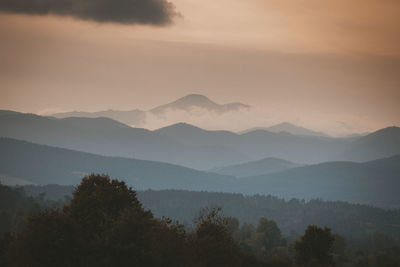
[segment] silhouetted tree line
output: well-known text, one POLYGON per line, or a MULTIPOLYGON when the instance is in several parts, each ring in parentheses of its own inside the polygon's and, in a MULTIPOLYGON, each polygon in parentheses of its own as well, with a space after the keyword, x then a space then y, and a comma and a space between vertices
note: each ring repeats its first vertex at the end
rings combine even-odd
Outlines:
POLYGON ((52 201, 44 198, 44 193, 39 194, 35 197, 26 196, 22 188, 14 188, 3 185, 0 184, 0 236, 12 229, 21 229, 24 225, 25 220, 27 216, 31 216, 37 214, 42 210, 48 208, 57 206, 59 207, 63 205, 63 201, 52 201))
MULTIPOLYGON (((132 188, 128 188, 125 183, 102 175, 91 175, 84 178, 79 186, 74 191, 72 199, 61 208, 59 203, 45 203, 42 198, 35 199, 26 197, 20 190, 0 186, 1 211, 8 210, 10 214, 16 214, 15 210, 25 207, 27 219, 12 226, 11 231, 4 233, 0 241, 0 266, 200 266, 302 266, 306 267, 353 266, 375 266, 384 267, 399 266, 399 241, 376 232, 373 237, 374 250, 353 251, 348 249, 343 238, 331 233, 330 229, 310 225, 299 239, 289 244, 274 221, 261 217, 256 226, 248 223, 242 224, 235 217, 224 217, 220 208, 204 208, 196 218, 194 230, 187 231, 184 226, 167 218, 158 219, 149 211, 144 209, 132 188), (52 208, 41 210, 40 208, 51 204, 52 208), (2 202, 14 199, 14 202, 2 202)), ((11 222, 5 229, 10 229, 11 222)))
MULTIPOLYGON (((189 191, 179 190, 149 190, 145 191, 137 191, 137 196, 144 208, 151 210, 154 215, 160 218, 164 216, 180 222, 188 228, 192 227, 193 219, 201 208, 212 206, 210 205, 221 207, 226 216, 235 217, 242 223, 251 223, 256 226, 260 217, 265 217, 276 222, 289 242, 293 241, 304 232, 308 225, 326 226, 349 240, 363 239, 370 238, 371 233, 378 231, 390 236, 400 236, 400 210, 387 210, 371 206, 355 204, 341 201, 325 201, 316 199, 308 201, 296 199, 287 200, 273 196, 257 195, 247 196, 240 194, 189 191)), ((25 186, 24 190, 30 195, 38 196, 42 193, 46 193, 46 198, 55 200, 64 199, 65 195, 72 196, 73 186, 46 185, 48 186, 25 186)), ((351 241, 353 246, 358 242, 351 241)))
POLYGON ((138 196, 143 206, 151 210, 156 217, 166 216, 177 220, 186 225, 190 225, 198 210, 205 206, 215 205, 222 208, 225 215, 237 218, 242 223, 247 222, 256 225, 260 217, 265 217, 276 222, 289 241, 293 241, 304 232, 308 225, 314 224, 321 227, 326 226, 348 239, 368 239, 372 232, 378 231, 390 236, 400 236, 400 210, 386 210, 371 206, 355 204, 341 201, 325 201, 316 199, 308 201, 296 199, 287 200, 273 196, 258 195, 246 196, 241 194, 187 191, 177 190, 163 190, 159 191, 150 190, 138 192, 138 196))

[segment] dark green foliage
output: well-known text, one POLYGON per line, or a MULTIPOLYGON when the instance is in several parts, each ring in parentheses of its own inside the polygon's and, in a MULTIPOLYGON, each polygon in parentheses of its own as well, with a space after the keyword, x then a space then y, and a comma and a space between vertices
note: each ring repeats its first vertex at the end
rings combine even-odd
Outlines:
POLYGON ((183 266, 250 266, 264 266, 262 262, 251 256, 242 253, 232 238, 228 230, 225 218, 219 215, 219 210, 211 210, 205 213, 199 218, 197 226, 192 235, 187 235, 183 227, 165 218, 161 220, 154 218, 151 212, 144 210, 141 204, 136 197, 136 193, 123 182, 112 180, 106 175, 91 175, 84 178, 81 183, 74 191, 72 200, 62 209, 54 209, 43 211, 36 215, 30 217, 23 229, 9 238, 0 239, 0 261, 12 266, 50 266, 183 266))
POLYGON ((46 208, 59 205, 60 203, 42 199, 41 197, 30 197, 26 196, 22 188, 13 188, 6 186, 0 184, 0 236, 7 232, 19 229, 23 226, 25 221, 25 217, 36 214, 43 208, 46 208))
POLYGON ((107 176, 91 175, 84 178, 81 184, 74 190, 72 201, 61 210, 45 211, 36 216, 31 217, 23 231, 17 234, 14 241, 9 245, 8 256, 12 266, 88 266, 147 266, 183 266, 187 265, 186 253, 176 253, 180 247, 180 252, 184 252, 185 246, 185 240, 180 227, 173 225, 168 221, 160 221, 154 218, 150 212, 144 210, 136 197, 136 193, 123 182, 112 180, 107 176))
POLYGON ((26 217, 40 213, 40 209, 56 206, 60 203, 45 200, 39 197, 34 198, 26 196, 22 188, 13 188, 6 186, 0 184, 0 266, 7 266, 7 256, 6 251, 8 247, 13 240, 12 232, 21 230, 26 225, 26 217))
MULTIPOLYGON (((22 208, 31 206, 46 207, 43 193, 35 198, 27 198, 20 189, 13 189, 3 186, 0 196, 2 200, 22 199, 24 201, 10 201, 10 208, 1 201, 0 206, 25 221, 26 216, 32 214, 26 222, 11 228, 17 230, 0 237, 0 266, 145 266, 188 266, 200 267, 227 266, 240 267, 244 266, 287 267, 294 266, 292 262, 297 259, 299 266, 372 267, 390 267, 399 266, 400 242, 397 235, 388 235, 382 232, 375 232, 366 239, 346 239, 331 233, 329 229, 312 226, 308 227, 304 235, 295 244, 290 243, 297 234, 288 235, 281 231, 271 217, 258 219, 256 227, 249 223, 240 224, 237 218, 223 216, 221 208, 203 209, 190 232, 186 232, 183 226, 166 218, 158 219, 149 211, 145 210, 137 198, 136 193, 123 182, 112 180, 106 175, 90 175, 74 190, 73 197, 63 208, 54 208, 40 212, 21 212, 22 208), (25 203, 22 207, 14 203, 25 203)), ((359 212, 353 215, 360 220, 369 216, 369 223, 379 219, 373 217, 391 214, 395 223, 397 211, 388 212, 369 207, 319 201, 307 203, 302 201, 293 200, 288 202, 272 197, 244 197, 240 195, 185 192, 180 191, 140 192, 141 200, 145 194, 158 204, 158 208, 171 207, 178 209, 184 204, 193 209, 197 205, 210 206, 217 199, 227 204, 229 214, 232 210, 247 211, 247 216, 255 216, 261 211, 277 215, 279 210, 302 213, 316 219, 318 214, 329 215, 321 212, 327 207, 333 212, 338 208, 346 207, 359 212), (175 198, 181 194, 186 194, 192 198, 175 198), (165 194, 165 198, 160 198, 158 194, 165 194), (208 201, 203 203, 202 197, 208 201)), ((295 221, 300 217, 291 218, 289 212, 285 218, 295 221)), ((324 220, 335 220, 334 215, 324 220)), ((383 217, 382 222, 391 220, 383 217)))
POLYGON ((132 189, 127 187, 125 183, 116 180, 112 180, 107 176, 99 176, 91 175, 82 179, 82 182, 75 190, 73 194, 73 198, 68 206, 64 208, 65 213, 69 214, 83 229, 83 234, 90 236, 97 235, 107 230, 122 213, 126 209, 131 209, 136 212, 141 213, 139 217, 150 216, 150 213, 144 211, 136 197, 136 193, 132 189))
POLYGON ((79 258, 82 246, 82 242, 79 236, 79 231, 78 227, 70 217, 58 210, 50 210, 42 212, 38 215, 30 217, 23 230, 15 238, 8 247, 8 258, 10 266, 73 266, 79 263, 79 258))
POLYGON ((348 238, 368 238, 372 232, 379 231, 391 236, 400 236, 400 210, 386 210, 370 206, 354 204, 338 201, 334 202, 315 199, 307 202, 299 199, 285 200, 277 197, 256 195, 252 196, 247 196, 240 194, 201 192, 170 190, 154 191, 138 191, 138 197, 143 206, 151 210, 156 217, 166 216, 187 224, 191 222, 201 208, 214 205, 221 207, 226 216, 237 218, 240 223, 250 223, 257 226, 259 218, 265 217, 276 222, 284 235, 289 237, 288 241, 292 241, 306 229, 308 225, 327 226, 334 232, 348 238))
POLYGON ((269 220, 265 218, 261 218, 258 225, 256 229, 257 238, 258 240, 261 244, 262 250, 266 253, 270 253, 274 247, 281 245, 282 239, 281 233, 280 230, 275 222, 271 220, 269 220))
POLYGON ((8 248, 10 244, 13 239, 13 237, 11 233, 7 233, 0 236, 0 266, 8 266, 7 251, 8 248))
POLYGON ((221 216, 219 207, 208 210, 203 210, 201 215, 196 219, 197 223, 197 227, 194 232, 193 243, 197 256, 197 261, 202 263, 205 266, 228 266, 242 266, 241 262, 241 255, 239 249, 234 242, 227 228, 227 221, 221 216))
POLYGON ((302 266, 306 266, 315 267, 313 266, 326 267, 333 266, 333 260, 332 253, 333 245, 335 237, 331 233, 330 228, 320 228, 311 224, 306 230, 304 235, 295 243, 296 255, 296 261, 298 265, 302 266))

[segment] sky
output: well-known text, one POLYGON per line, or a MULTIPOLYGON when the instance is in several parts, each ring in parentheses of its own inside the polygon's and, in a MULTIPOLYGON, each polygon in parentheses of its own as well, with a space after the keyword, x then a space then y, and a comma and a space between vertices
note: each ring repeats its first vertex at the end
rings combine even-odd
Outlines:
POLYGON ((128 110, 137 108, 145 110, 174 100, 190 93, 204 94, 218 103, 241 102, 253 106, 252 111, 245 114, 232 114, 220 125, 209 116, 202 116, 201 127, 238 130, 253 126, 266 126, 283 121, 287 121, 336 135, 370 131, 390 125, 400 125, 400 0, 339 0, 331 1, 309 0, 103 0, 67 0, 63 1, 45 0, 33 2, 29 0, 0 0, 0 108, 43 114, 73 110, 94 111, 109 109, 128 110))

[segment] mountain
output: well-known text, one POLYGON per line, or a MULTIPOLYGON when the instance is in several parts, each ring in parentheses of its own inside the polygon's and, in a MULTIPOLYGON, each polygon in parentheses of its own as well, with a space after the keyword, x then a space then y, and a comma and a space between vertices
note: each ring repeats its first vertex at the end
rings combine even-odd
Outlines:
POLYGON ((242 134, 238 134, 227 131, 209 131, 187 124, 176 124, 153 131, 129 126, 107 118, 71 118, 59 119, 52 117, 44 117, 32 114, 0 112, 0 136, 18 139, 48 145, 108 156, 116 156, 149 160, 160 161, 198 169, 207 170, 218 167, 232 165, 272 157, 303 164, 312 164, 330 161, 350 161, 361 162, 400 154, 399 128, 395 127, 386 128, 362 137, 338 138, 314 136, 296 135, 285 132, 276 133, 263 130, 258 130, 242 134))
POLYGON ((7 185, 12 186, 16 185, 21 186, 29 185, 33 185, 35 184, 31 181, 26 180, 19 178, 9 176, 2 174, 0 174, 0 184, 3 185, 7 185))
MULTIPOLYGON (((237 151, 248 157, 251 161, 269 157, 274 157, 284 159, 289 161, 305 163, 313 163, 327 161, 334 159, 347 145, 348 140, 340 138, 331 138, 293 135, 285 132, 275 133, 263 130, 258 130, 242 134, 238 134, 227 131, 209 131, 184 123, 179 123, 154 131, 158 134, 180 143, 188 145, 195 145, 199 147, 212 146, 218 146, 237 151)), ((216 167, 231 165, 227 164, 216 167)), ((241 163, 247 162, 243 160, 241 163)))
POLYGON ((127 125, 118 122, 107 118, 72 118, 58 119, 51 117, 44 117, 32 114, 16 113, 10 113, 6 111, 0 111, 0 136, 28 141, 36 143, 108 156, 115 156, 160 161, 200 169, 209 169, 218 166, 242 162, 251 159, 239 152, 235 151, 231 148, 226 148, 222 146, 198 146, 182 143, 148 130, 139 128, 132 128, 127 125))
POLYGON ((282 172, 244 178, 240 180, 242 191, 249 194, 262 193, 266 193, 287 198, 304 198, 308 199, 319 198, 326 200, 339 200, 372 205, 389 208, 400 208, 400 196, 397 189, 400 188, 400 156, 392 157, 364 163, 346 162, 330 162, 290 169, 282 172))
POLYGON ((287 122, 283 122, 283 123, 278 124, 268 127, 257 127, 241 132, 242 133, 246 133, 257 130, 263 130, 276 133, 285 132, 295 135, 316 136, 328 137, 328 135, 324 133, 320 132, 313 131, 303 127, 292 124, 287 122))
POLYGON ((260 175, 278 172, 301 166, 302 165, 288 161, 276 158, 265 158, 260 160, 233 165, 228 166, 214 169, 210 170, 211 171, 219 174, 233 176, 240 178, 260 175))
POLYGON ((159 162, 113 157, 107 157, 65 149, 52 147, 6 138, 0 138, 0 174, 30 182, 34 184, 44 185, 49 184, 72 185, 78 184, 84 175, 92 173, 105 173, 123 180, 137 189, 180 189, 203 190, 212 190, 216 188, 221 188, 226 185, 229 189, 229 184, 236 180, 232 177, 199 171, 179 166, 159 162))
POLYGON ((343 152, 342 157, 344 160, 361 161, 359 162, 365 161, 372 160, 395 155, 400 154, 400 128, 393 126, 391 127, 384 128, 370 134, 361 137, 352 142, 350 146, 343 152))
POLYGON ((199 108, 203 110, 220 114, 231 111, 236 111, 250 108, 250 106, 240 103, 218 104, 203 95, 195 94, 190 94, 170 103, 153 108, 147 111, 136 109, 126 111, 116 110, 107 110, 95 112, 88 112, 76 111, 52 114, 51 116, 56 118, 79 117, 91 118, 106 117, 134 127, 144 127, 149 121, 149 113, 161 117, 165 117, 167 111, 180 111, 189 112, 194 108, 199 108))
POLYGON ((257 130, 240 135, 246 140, 246 145, 242 147, 233 147, 237 150, 246 153, 251 146, 253 155, 259 158, 263 155, 266 157, 276 157, 291 161, 309 164, 318 163, 329 161, 350 161, 361 162, 368 161, 400 154, 400 127, 388 127, 366 135, 357 137, 335 138, 315 136, 293 135, 285 132, 275 133, 263 130, 257 130))
POLYGON ((289 199, 293 198, 308 199, 338 200, 373 205, 386 208, 400 208, 400 196, 397 191, 400 186, 400 156, 396 156, 364 163, 346 162, 330 162, 294 168, 283 171, 237 179, 231 176, 201 171, 165 163, 116 157, 107 157, 88 153, 36 144, 7 138, 0 138, 0 177, 9 177, 27 183, 42 185, 51 184, 76 185, 84 175, 92 172, 105 173, 124 180, 136 189, 182 189, 186 190, 241 193, 246 195, 259 194, 269 194, 289 199))
POLYGON ((185 123, 178 123, 153 131, 160 135, 187 145, 208 146, 222 146, 226 148, 231 147, 231 143, 232 144, 240 142, 240 136, 235 133, 227 131, 213 131, 205 130, 195 126, 185 123))
POLYGON ((62 113, 56 113, 51 116, 58 118, 77 117, 96 118, 101 117, 106 117, 121 122, 125 124, 132 125, 139 127, 144 125, 146 120, 146 112, 141 110, 136 109, 134 110, 124 111, 114 110, 110 110, 94 112, 81 112, 77 111, 62 113))
POLYGON ((209 111, 221 114, 227 112, 232 111, 236 111, 243 108, 248 109, 250 106, 240 103, 218 104, 212 101, 204 95, 194 94, 190 94, 170 103, 156 107, 150 110, 151 113, 159 115, 164 115, 167 111, 172 110, 176 110, 189 111, 193 108, 200 108, 209 111))

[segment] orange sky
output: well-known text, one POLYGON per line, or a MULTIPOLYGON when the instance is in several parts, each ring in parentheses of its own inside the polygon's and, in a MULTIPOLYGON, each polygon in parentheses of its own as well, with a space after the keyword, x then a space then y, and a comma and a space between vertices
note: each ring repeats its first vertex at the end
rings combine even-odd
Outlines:
POLYGON ((281 120, 296 122, 321 130, 340 133, 343 123, 354 125, 354 131, 363 131, 400 123, 400 48, 400 0, 343 0, 329 1, 307 0, 174 0, 175 8, 183 15, 174 19, 174 25, 161 27, 88 22, 65 17, 49 16, 44 17, 6 14, 0 15, 0 108, 29 112, 48 112, 53 111, 149 108, 175 99, 189 93, 202 93, 221 103, 237 101, 253 105, 267 114, 265 124, 281 120), (332 121, 328 126, 326 120, 332 121))

